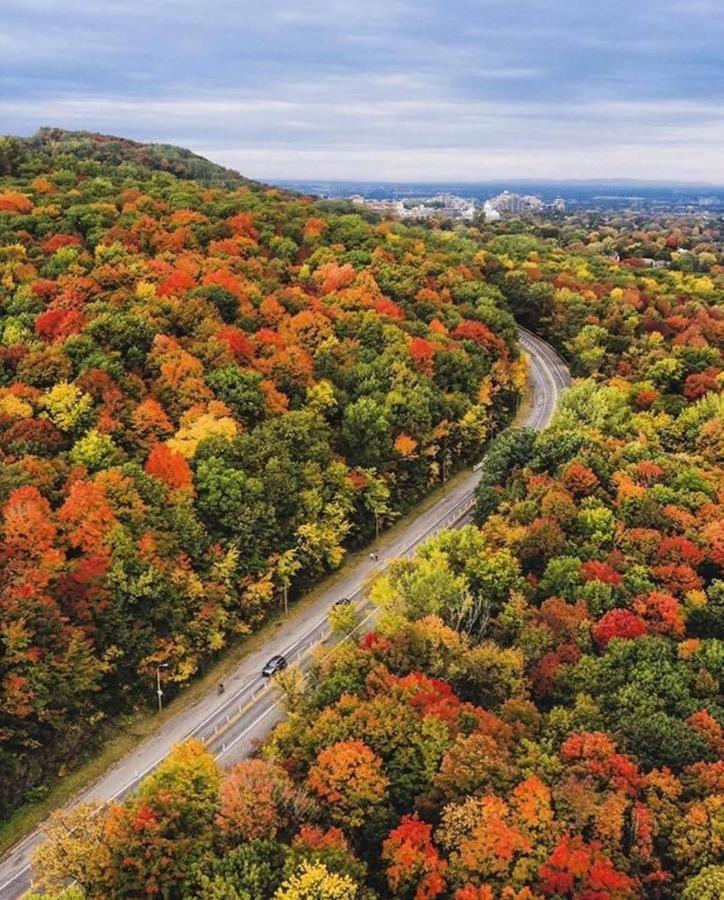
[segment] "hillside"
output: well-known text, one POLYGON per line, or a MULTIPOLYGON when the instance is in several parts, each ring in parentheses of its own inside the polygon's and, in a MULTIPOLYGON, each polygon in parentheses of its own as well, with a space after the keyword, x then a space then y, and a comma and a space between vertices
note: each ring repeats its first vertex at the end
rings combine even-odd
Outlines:
POLYGON ((194 180, 205 185, 233 188, 244 185, 258 189, 264 187, 257 182, 246 178, 234 171, 220 166, 186 149, 166 144, 143 143, 119 137, 83 131, 73 131, 57 128, 45 127, 29 138, 0 138, 0 175, 20 174, 28 163, 36 167, 40 164, 52 168, 63 168, 69 160, 74 167, 83 161, 115 166, 126 164, 143 169, 167 172, 183 180, 194 180), (3 152, 3 141, 13 147, 12 154, 3 152))
POLYGON ((5 176, 0 182, 0 611, 5 636, 0 653, 0 809, 5 814, 93 745, 107 721, 141 703, 152 703, 156 666, 165 665, 168 690, 177 690, 236 636, 250 632, 280 605, 288 587, 293 594, 338 566, 348 547, 362 543, 479 449, 506 419, 525 376, 515 343, 515 326, 500 292, 483 281, 484 259, 475 243, 449 234, 367 222, 358 216, 330 213, 310 200, 252 184, 184 151, 46 129, 30 140, 4 139, 1 148, 5 176))

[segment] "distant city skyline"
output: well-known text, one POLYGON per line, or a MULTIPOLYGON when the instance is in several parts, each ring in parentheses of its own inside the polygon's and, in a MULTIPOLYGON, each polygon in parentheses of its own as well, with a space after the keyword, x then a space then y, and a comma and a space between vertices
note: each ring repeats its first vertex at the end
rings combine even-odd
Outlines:
POLYGON ((270 0, 263 4, 240 0, 156 0, 152 3, 139 0, 5 0, 0 15, 0 116, 6 133, 30 134, 42 125, 86 129, 185 146, 247 175, 266 180, 368 180, 477 182, 491 179, 612 180, 724 183, 724 17, 719 0, 603 0, 598 4, 574 4, 544 0, 369 0, 362 4, 342 0, 270 0))

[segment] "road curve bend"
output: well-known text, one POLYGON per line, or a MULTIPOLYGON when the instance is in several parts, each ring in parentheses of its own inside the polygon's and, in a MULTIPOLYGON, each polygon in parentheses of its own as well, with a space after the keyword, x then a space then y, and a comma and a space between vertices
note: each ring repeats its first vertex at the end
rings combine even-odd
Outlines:
MULTIPOLYGON (((180 711, 111 768, 104 776, 72 801, 71 806, 86 802, 97 802, 99 808, 126 795, 164 759, 174 745, 190 737, 197 737, 205 742, 223 765, 230 765, 250 754, 284 714, 276 693, 259 674, 263 665, 273 655, 281 653, 304 670, 311 664, 311 649, 325 643, 329 637, 327 612, 338 597, 349 597, 363 612, 365 621, 374 614, 364 592, 370 578, 385 568, 391 559, 413 554, 419 544, 440 530, 458 526, 469 520, 479 473, 473 470, 456 481, 454 487, 437 502, 417 517, 380 551, 378 560, 364 559, 330 589, 322 592, 312 608, 292 609, 287 619, 264 646, 244 658, 225 682, 226 692, 220 696, 214 691, 180 711)), ((530 403, 520 424, 541 430, 550 423, 561 395, 571 382, 570 374, 563 360, 550 345, 534 334, 520 328, 520 342, 529 359, 530 403)), ((16 900, 32 887, 32 854, 43 838, 42 826, 11 849, 0 862, 0 900, 16 900)))

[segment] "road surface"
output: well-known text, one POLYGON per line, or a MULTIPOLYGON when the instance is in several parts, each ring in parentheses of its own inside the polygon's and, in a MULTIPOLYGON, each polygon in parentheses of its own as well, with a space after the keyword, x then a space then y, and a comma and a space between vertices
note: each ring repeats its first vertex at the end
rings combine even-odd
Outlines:
MULTIPOLYGON (((192 736, 204 740, 223 766, 230 765, 250 754, 284 714, 277 691, 259 674, 264 664, 273 655, 280 653, 304 670, 311 664, 311 649, 328 640, 328 611, 339 597, 349 597, 368 619, 372 614, 364 589, 372 576, 384 569, 389 560, 412 554, 420 543, 441 529, 459 526, 469 520, 473 504, 473 493, 479 477, 476 471, 468 471, 445 496, 414 519, 380 550, 379 560, 365 559, 328 590, 321 593, 313 608, 293 609, 272 638, 261 648, 245 657, 226 681, 225 694, 211 693, 185 708, 116 764, 99 780, 76 797, 71 805, 97 800, 99 806, 124 796, 136 787, 139 781, 159 764, 174 745, 192 736)), ((530 404, 522 424, 539 429, 550 423, 561 393, 570 385, 570 376, 565 364, 550 346, 534 335, 521 329, 520 340, 530 359, 530 404)), ((9 851, 0 864, 0 900, 14 900, 30 889, 32 882, 31 856, 43 838, 42 827, 31 834, 9 851)))

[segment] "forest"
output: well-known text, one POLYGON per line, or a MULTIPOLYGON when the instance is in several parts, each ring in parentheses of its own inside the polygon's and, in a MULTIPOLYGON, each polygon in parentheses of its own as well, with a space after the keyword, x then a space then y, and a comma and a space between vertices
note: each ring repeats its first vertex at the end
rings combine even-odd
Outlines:
POLYGON ((32 139, 0 141, 0 579, 0 817, 34 796, 101 738, 104 724, 120 712, 154 702, 156 666, 162 665, 171 695, 237 637, 251 632, 292 595, 339 565, 347 549, 363 543, 479 450, 507 419, 525 377, 513 318, 495 289, 483 281, 484 254, 472 239, 372 221, 247 181, 185 151, 46 129, 32 139))
POLYGON ((695 217, 563 217, 532 223, 419 227, 365 219, 334 206, 250 184, 220 186, 145 166, 118 144, 102 157, 72 153, 46 138, 27 145, 7 142, 0 219, 3 305, 0 406, 3 583, 1 716, 5 809, 72 755, 113 710, 138 701, 154 665, 168 661, 179 685, 236 635, 258 626, 290 578, 300 588, 338 564, 346 547, 366 539, 455 467, 486 452, 472 525, 434 536, 410 559, 395 560, 370 588, 379 611, 373 631, 339 644, 304 681, 292 668, 277 680, 288 714, 256 756, 225 772, 199 742, 180 744, 131 797, 91 817, 89 807, 55 814, 35 861, 36 887, 64 900, 153 896, 213 900, 558 900, 717 900, 724 892, 724 708, 721 691, 724 663, 724 404, 722 400, 723 222, 695 217), (527 377, 516 342, 516 320, 553 342, 577 378, 547 430, 503 429, 527 377))

